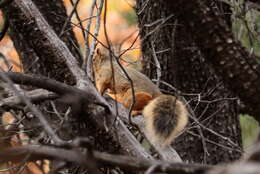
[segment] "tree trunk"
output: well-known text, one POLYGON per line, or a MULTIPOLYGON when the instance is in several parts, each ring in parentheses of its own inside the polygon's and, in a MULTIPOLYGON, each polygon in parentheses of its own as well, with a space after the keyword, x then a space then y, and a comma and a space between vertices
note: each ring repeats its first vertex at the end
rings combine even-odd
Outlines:
MULTIPOLYGON (((10 22, 10 36, 13 41, 22 63, 23 67, 25 73, 39 74, 50 77, 56 80, 73 84, 73 78, 69 72, 64 60, 56 60, 51 57, 49 51, 41 48, 40 45, 45 42, 38 36, 31 34, 32 27, 25 27, 24 23, 25 24, 31 22, 33 23, 35 21, 22 21, 20 16, 19 9, 11 5, 6 8, 5 13, 10 22)), ((34 0, 34 2, 45 18, 55 31, 57 35, 59 35, 65 22, 67 18, 66 10, 64 6, 63 1, 57 0, 51 1, 47 3, 43 0, 34 0)), ((82 60, 75 46, 79 47, 71 27, 70 23, 65 27, 66 31, 61 37, 80 64, 82 60)))
POLYGON ((212 4, 212 1, 208 0, 197 0, 191 1, 187 0, 178 0, 173 3, 167 0, 162 2, 164 2, 168 10, 176 16, 180 24, 186 26, 188 33, 192 33, 192 37, 197 45, 198 45, 202 54, 207 62, 212 64, 214 69, 222 78, 225 85, 240 98, 245 105, 244 112, 253 116, 259 121, 260 103, 260 81, 258 80, 260 77, 260 64, 258 63, 259 57, 251 53, 242 46, 240 42, 236 40, 230 27, 219 13, 212 4))
MULTIPOLYGON (((145 1, 139 0, 137 4, 137 10, 142 41, 142 48, 144 60, 144 72, 153 78, 157 78, 156 69, 156 64, 153 60, 156 55, 160 63, 161 69, 161 80, 168 83, 182 91, 185 98, 198 121, 200 125, 191 118, 188 128, 183 135, 177 138, 174 146, 184 161, 214 164, 221 162, 231 161, 239 158, 241 154, 241 137, 237 107, 237 102, 233 94, 228 91, 224 86, 221 79, 215 73, 209 65, 205 61, 198 48, 194 43, 192 39, 191 34, 187 32, 186 27, 178 22, 174 16, 168 10, 163 2, 151 1, 145 5, 145 1), (184 93, 189 93, 195 95, 184 95, 184 93)), ((166 88, 161 82, 161 87, 168 91, 172 88, 166 88)))

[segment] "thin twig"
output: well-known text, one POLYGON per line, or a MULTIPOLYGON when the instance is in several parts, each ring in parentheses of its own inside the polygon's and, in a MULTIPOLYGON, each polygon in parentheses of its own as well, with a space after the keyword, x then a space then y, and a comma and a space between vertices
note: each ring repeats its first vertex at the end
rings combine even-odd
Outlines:
POLYGON ((0 51, 0 59, 3 59, 3 61, 7 69, 10 69, 11 68, 11 64, 9 59, 7 59, 0 51))
MULTIPOLYGON (((130 77, 124 68, 119 61, 118 57, 114 55, 112 51, 110 42, 107 31, 106 24, 106 20, 107 4, 107 0, 105 0, 105 4, 104 19, 104 30, 105 36, 108 46, 108 48, 111 60, 111 66, 112 64, 112 58, 115 58, 117 64, 122 71, 123 73, 126 77, 129 82, 131 87, 132 101, 130 108, 129 114, 128 115, 129 123, 132 124, 131 113, 133 109, 134 105, 136 101, 135 94, 135 92, 132 79, 130 77)), ((115 86, 115 81, 113 77, 113 81, 114 85, 112 86, 115 86)), ((122 55, 121 53, 120 57, 122 55)))
POLYGON ((61 144, 65 142, 59 138, 54 131, 50 126, 49 122, 45 119, 44 115, 35 107, 33 105, 30 101, 26 96, 20 94, 20 93, 17 89, 14 84, 7 75, 3 72, 1 68, 0 69, 0 76, 8 85, 11 90, 22 100, 35 115, 40 121, 44 129, 53 140, 56 144, 61 144))
POLYGON ((64 24, 60 32, 59 36, 60 38, 63 34, 67 26, 71 20, 72 17, 75 12, 76 12, 77 6, 80 0, 77 0, 73 7, 72 11, 71 12, 64 23, 64 24))
POLYGON ((208 131, 214 135, 215 135, 220 138, 224 140, 229 142, 229 144, 233 145, 235 147, 239 148, 241 150, 239 146, 240 145, 238 145, 235 143, 229 138, 224 136, 209 128, 208 128, 199 122, 194 116, 190 116, 191 119, 199 125, 199 126, 208 131))
MULTIPOLYGON (((89 18, 91 19, 87 21, 86 28, 84 31, 85 31, 85 39, 84 37, 85 43, 85 48, 86 48, 84 61, 83 65, 86 65, 87 64, 86 61, 87 63, 87 58, 90 52, 88 51, 90 51, 89 48, 90 50, 89 43, 89 37, 90 29, 92 21, 92 18, 89 18)), ((92 0, 91 5, 89 10, 89 14, 87 15, 92 16, 93 16, 94 9, 96 2, 96 0, 92 0)), ((95 17, 97 17, 96 15, 95 17)), ((81 66, 83 67, 85 66, 83 66, 81 66)))
POLYGON ((152 41, 151 46, 152 52, 152 56, 154 60, 156 67, 156 72, 157 76, 156 83, 159 88, 160 82, 161 76, 162 76, 160 63, 157 57, 156 52, 154 47, 154 43, 152 41))
POLYGON ((95 36, 92 41, 92 43, 89 50, 89 54, 85 57, 87 57, 87 60, 85 60, 86 65, 85 63, 83 66, 83 70, 85 70, 86 71, 89 78, 92 79, 91 75, 92 73, 92 68, 91 68, 93 56, 94 56, 95 49, 97 45, 97 42, 95 38, 97 37, 100 29, 101 19, 101 15, 103 7, 104 1, 105 0, 100 0, 100 3, 97 10, 96 24, 95 25, 94 33, 93 35, 95 36))
MULTIPOLYGON (((115 75, 113 60, 114 57, 117 61, 118 60, 114 56, 114 55, 110 41, 110 40, 108 36, 106 25, 107 19, 106 21, 107 17, 107 0, 105 0, 104 3, 105 3, 104 12, 104 20, 103 24, 104 32, 108 48, 107 46, 107 48, 109 52, 110 61, 110 65, 112 74, 112 86, 114 87, 113 91, 114 89, 115 94, 117 94, 116 87, 115 89, 116 83, 115 78, 114 74, 115 75)), ((116 116, 112 125, 114 126, 114 122, 115 124, 118 117, 118 105, 117 101, 114 101, 115 106, 116 116)))
MULTIPOLYGON (((79 23, 82 32, 83 37, 85 38, 85 34, 83 24, 79 15, 78 11, 76 9, 75 11, 76 17, 79 23)), ((77 0, 76 4, 74 4, 73 0, 70 0, 70 2, 72 6, 76 6, 77 8, 78 2, 79 1, 81 0, 77 0)))
MULTIPOLYGON (((226 149, 232 151, 236 151, 241 153, 241 150, 235 149, 233 147, 229 147, 225 145, 218 143, 217 143, 214 141, 210 140, 206 138, 204 138, 205 141, 211 144, 215 145, 224 149, 226 149)), ((188 128, 186 131, 187 133, 200 139, 201 137, 200 135, 195 133, 191 131, 188 131, 194 128, 198 129, 196 128, 198 127, 190 127, 192 128, 188 128)))

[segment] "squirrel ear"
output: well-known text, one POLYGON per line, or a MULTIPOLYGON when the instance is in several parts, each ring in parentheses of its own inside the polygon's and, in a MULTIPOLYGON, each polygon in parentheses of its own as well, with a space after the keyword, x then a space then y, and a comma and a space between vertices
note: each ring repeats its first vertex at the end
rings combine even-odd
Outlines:
POLYGON ((98 47, 96 51, 97 55, 101 55, 101 51, 98 47))

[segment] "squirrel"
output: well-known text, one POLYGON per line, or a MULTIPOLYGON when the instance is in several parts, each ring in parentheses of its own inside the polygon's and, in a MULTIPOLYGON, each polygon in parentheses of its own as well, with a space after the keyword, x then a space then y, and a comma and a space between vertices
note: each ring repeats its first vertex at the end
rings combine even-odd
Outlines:
MULTIPOLYGON (((178 99, 175 96, 163 94, 157 86, 146 76, 133 68, 129 67, 123 67, 132 81, 134 90, 135 99, 135 103, 133 107, 132 116, 138 115, 142 114, 144 117, 146 130, 149 141, 157 144, 164 148, 172 143, 175 137, 184 129, 188 122, 188 113, 186 108, 184 104, 178 99)), ((126 108, 130 109, 132 102, 132 92, 131 85, 129 81, 122 70, 117 63, 116 60, 112 59, 113 72, 111 66, 111 60, 109 54, 97 49, 96 53, 93 59, 93 68, 97 90, 103 95, 106 90, 109 89, 109 93, 115 96, 114 99, 119 102, 123 104, 126 108)))

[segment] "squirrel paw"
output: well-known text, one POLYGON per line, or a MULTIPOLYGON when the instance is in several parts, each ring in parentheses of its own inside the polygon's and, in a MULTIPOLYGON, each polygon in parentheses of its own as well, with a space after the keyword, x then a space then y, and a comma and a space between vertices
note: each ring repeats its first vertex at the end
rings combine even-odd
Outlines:
POLYGON ((131 115, 134 116, 142 115, 142 110, 135 110, 131 112, 131 115))

